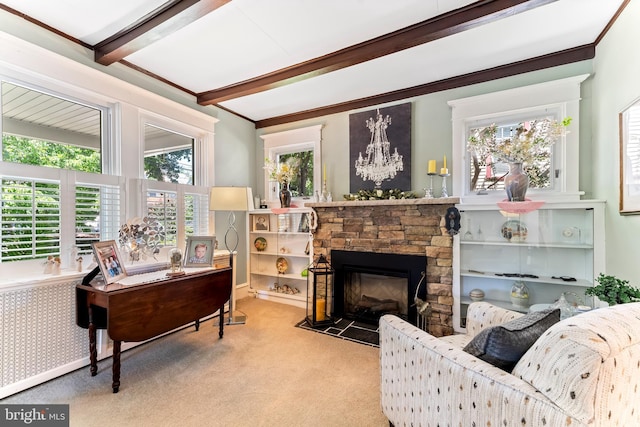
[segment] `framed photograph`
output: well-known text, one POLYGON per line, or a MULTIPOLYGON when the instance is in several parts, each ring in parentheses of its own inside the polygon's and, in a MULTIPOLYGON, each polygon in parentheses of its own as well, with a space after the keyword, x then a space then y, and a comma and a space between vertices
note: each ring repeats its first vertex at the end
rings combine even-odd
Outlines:
POLYGON ((108 241, 104 241, 92 243, 93 250, 99 265, 102 274, 106 283, 108 284, 116 282, 121 279, 127 277, 127 274, 124 265, 123 259, 120 257, 115 240, 110 240, 108 241))
POLYGON ((188 236, 185 253, 185 267, 203 267, 212 266, 213 262, 215 240, 215 236, 188 236))
POLYGON ((640 214, 640 99, 636 99, 632 104, 619 114, 620 154, 620 199, 619 210, 622 215, 632 214, 640 214))
POLYGON ((266 215, 253 215, 253 231, 269 231, 270 227, 269 222, 269 215, 264 214, 266 215))

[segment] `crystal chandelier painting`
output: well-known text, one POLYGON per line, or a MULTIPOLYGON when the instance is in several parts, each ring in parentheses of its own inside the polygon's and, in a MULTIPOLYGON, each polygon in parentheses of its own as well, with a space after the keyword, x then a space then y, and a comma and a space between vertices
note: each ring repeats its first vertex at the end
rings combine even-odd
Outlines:
POLYGON ((398 153, 397 146, 391 154, 391 145, 388 139, 386 130, 391 124, 391 115, 382 116, 378 108, 375 119, 370 116, 366 121, 366 126, 369 130, 370 134, 370 141, 365 150, 365 156, 360 152, 355 163, 356 175, 362 177, 362 181, 374 181, 376 188, 380 187, 383 181, 393 179, 399 172, 403 171, 403 156, 398 153))

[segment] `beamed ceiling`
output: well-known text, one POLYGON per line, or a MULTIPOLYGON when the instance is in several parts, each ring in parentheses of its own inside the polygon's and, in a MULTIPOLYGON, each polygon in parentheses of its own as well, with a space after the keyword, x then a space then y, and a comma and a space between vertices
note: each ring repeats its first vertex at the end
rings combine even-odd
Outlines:
POLYGON ((147 0, 60 0, 4 0, 1 7, 87 48, 104 68, 119 62, 193 95, 199 105, 216 105, 254 122, 258 128, 347 111, 593 58, 597 43, 629 0, 288 0, 185 0, 179 1, 147 0))

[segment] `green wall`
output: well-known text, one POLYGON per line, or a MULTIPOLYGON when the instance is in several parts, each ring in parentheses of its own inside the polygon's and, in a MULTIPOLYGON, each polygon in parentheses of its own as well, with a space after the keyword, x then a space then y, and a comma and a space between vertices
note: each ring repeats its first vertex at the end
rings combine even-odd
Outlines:
MULTIPOLYGON (((580 190, 584 191, 584 199, 606 200, 606 274, 615 275, 640 287, 640 263, 637 256, 636 238, 640 238, 640 216, 632 215, 623 216, 618 213, 619 195, 619 146, 618 113, 640 96, 640 50, 635 42, 640 39, 640 2, 631 2, 598 45, 595 59, 470 86, 400 101, 413 103, 413 120, 412 153, 413 157, 412 190, 421 194, 427 183, 426 168, 428 159, 442 159, 442 155, 452 156, 451 113, 447 101, 582 74, 592 75, 582 84, 580 115, 580 190)), ((348 161, 349 147, 348 122, 350 113, 369 110, 376 106, 280 126, 258 129, 256 137, 256 170, 262 167, 263 145, 259 135, 323 123, 322 155, 329 172, 328 186, 336 201, 349 191, 348 161)), ((262 174, 256 176, 256 187, 261 193, 264 185, 262 174)))
MULTIPOLYGON (((413 102, 412 120, 412 190, 422 196, 427 183, 427 163, 429 159, 437 159, 439 166, 444 154, 452 159, 452 135, 451 112, 448 101, 456 99, 583 74, 592 74, 592 60, 582 62, 498 80, 403 100, 394 104, 413 102)), ((349 192, 349 114, 360 111, 366 111, 378 107, 374 106, 363 109, 326 116, 315 119, 258 129, 256 140, 256 168, 261 168, 264 155, 264 147, 260 135, 313 125, 322 124, 322 161, 327 164, 328 188, 332 192, 334 200, 341 200, 343 195, 349 192)), ((580 129, 581 145, 581 162, 591 163, 591 139, 590 120, 586 119, 580 129)), ((581 174, 581 188, 588 196, 593 191, 589 173, 581 174)), ((581 106, 581 117, 590 115, 590 96, 584 97, 581 106)), ((260 193, 264 192, 264 185, 262 173, 257 175, 256 187, 260 193)), ((455 179, 456 171, 452 171, 453 177, 448 179, 451 190, 451 179, 455 179)), ((587 87, 584 92, 590 92, 587 87)), ((586 87, 591 83, 585 82, 586 87)))
POLYGON ((619 145, 618 114, 635 100, 640 99, 640 50, 636 42, 640 39, 640 2, 631 1, 605 37, 597 46, 592 87, 593 96, 592 109, 593 163, 585 165, 587 170, 592 167, 594 198, 606 200, 606 273, 630 281, 631 285, 640 286, 640 263, 638 257, 638 240, 640 236, 640 215, 623 216, 619 215, 619 145))

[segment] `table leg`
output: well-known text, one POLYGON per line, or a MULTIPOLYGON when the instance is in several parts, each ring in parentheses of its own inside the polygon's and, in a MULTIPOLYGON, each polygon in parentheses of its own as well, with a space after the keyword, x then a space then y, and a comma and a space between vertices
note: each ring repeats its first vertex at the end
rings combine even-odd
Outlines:
POLYGON ((112 385, 113 393, 117 393, 119 391, 120 381, 120 372, 121 364, 120 366, 121 350, 121 341, 114 341, 113 350, 113 365, 112 370, 113 374, 112 381, 113 379, 112 385))
POLYGON ((90 363, 90 370, 91 376, 96 376, 97 372, 97 358, 96 335, 96 327, 93 321, 93 311, 90 305, 88 309, 89 317, 89 323, 88 327, 89 337, 90 363))
POLYGON ((196 321, 195 319, 195 330, 198 331, 199 331, 200 321, 198 318, 196 321))
POLYGON ((220 308, 219 331, 219 338, 223 338, 223 336, 224 330, 223 332, 224 324, 224 305, 220 308))

